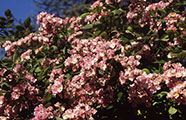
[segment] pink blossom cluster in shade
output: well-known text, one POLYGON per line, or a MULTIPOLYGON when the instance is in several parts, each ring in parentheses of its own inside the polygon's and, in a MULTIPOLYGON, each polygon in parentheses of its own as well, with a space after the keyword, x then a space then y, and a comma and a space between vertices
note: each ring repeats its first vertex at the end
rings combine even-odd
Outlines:
POLYGON ((63 89, 63 85, 62 84, 64 81, 64 75, 62 73, 62 69, 60 68, 58 69, 53 69, 50 75, 50 76, 49 80, 51 84, 50 85, 48 89, 52 91, 52 94, 55 95, 61 93, 63 89), (59 75, 58 76, 58 77, 55 76, 59 75))
POLYGON ((166 30, 178 31, 177 30, 176 24, 179 22, 184 20, 185 18, 181 16, 181 15, 174 12, 170 13, 167 15, 168 16, 164 18, 166 22, 167 27, 166 30))
POLYGON ((90 120, 94 120, 93 116, 91 116, 97 112, 97 110, 92 108, 87 104, 81 103, 80 103, 73 108, 74 109, 69 109, 65 111, 63 115, 62 114, 63 119, 71 119, 76 120, 74 119, 79 119, 80 116, 80 119, 84 119, 88 118, 90 120))
POLYGON ((141 26, 142 27, 148 24, 150 24, 150 28, 152 31, 156 31, 156 32, 161 29, 162 29, 162 23, 161 21, 157 21, 153 18, 162 18, 162 17, 161 15, 157 13, 157 10, 158 8, 163 10, 168 6, 171 4, 169 2, 165 2, 165 4, 163 1, 159 1, 161 2, 151 4, 146 7, 144 11, 145 12, 143 16, 139 21, 139 23, 141 26), (153 15, 150 15, 150 12, 154 12, 156 14, 152 16, 153 15))
POLYGON ((43 120, 50 119, 54 118, 54 116, 52 112, 53 108, 54 107, 49 106, 51 107, 46 108, 42 105, 44 104, 42 104, 38 105, 37 107, 35 107, 34 111, 34 115, 35 117, 31 119, 34 120, 43 120))
MULTIPOLYGON (((109 16, 110 10, 108 9, 106 9, 105 5, 104 7, 104 2, 101 2, 101 0, 98 0, 92 4, 91 7, 92 9, 96 9, 97 7, 101 7, 102 9, 102 10, 98 12, 99 11, 95 12, 90 12, 90 15, 87 15, 84 20, 85 22, 89 24, 96 21, 100 20, 102 17, 103 16, 109 16)), ((116 4, 120 3, 120 0, 105 0, 106 5, 107 4, 109 4, 118 3, 116 4)))
POLYGON ((39 89, 26 82, 23 82, 18 84, 11 89, 11 97, 9 98, 5 97, 4 95, 0 97, 0 114, 4 116, 8 119, 16 118, 19 114, 21 112, 24 110, 29 109, 27 105, 28 103, 33 105, 39 103, 37 102, 41 102, 41 98, 38 96, 37 96, 39 92, 39 89), (25 100, 23 100, 23 96, 24 98, 25 100), (19 104, 16 103, 19 102, 19 104))
POLYGON ((136 68, 140 63, 139 60, 141 59, 141 55, 138 55, 134 56, 124 57, 123 59, 119 59, 122 66, 125 68, 124 71, 120 71, 119 77, 119 81, 121 85, 129 85, 128 96, 128 101, 132 103, 133 107, 135 107, 139 104, 141 104, 145 103, 147 107, 150 107, 151 101, 153 96, 157 91, 161 89, 160 83, 162 82, 160 78, 159 79, 160 75, 153 73, 155 74, 148 74, 140 69, 136 68))
POLYGON ((139 17, 142 12, 145 8, 145 1, 141 0, 143 1, 137 0, 130 0, 131 3, 128 7, 129 10, 126 17, 127 17, 129 23, 130 23, 135 19, 139 17))
MULTIPOLYGON (((175 30, 175 24, 169 22, 173 20, 173 19, 168 22, 168 18, 170 17, 171 13, 170 14, 170 15, 164 18, 163 17, 162 15, 157 12, 158 9, 162 9, 163 10, 170 5, 173 1, 174 0, 170 0, 166 2, 160 1, 156 3, 152 3, 147 0, 142 1, 140 0, 135 0, 135 2, 133 1, 131 1, 131 4, 129 6, 129 13, 128 11, 127 16, 129 23, 130 23, 135 20, 137 20, 140 26, 143 27, 147 25, 150 25, 150 28, 151 30, 156 32, 162 29, 162 21, 160 20, 154 19, 156 18, 161 19, 165 19, 166 21, 167 27, 168 25, 167 30, 175 30), (151 12, 155 14, 151 15, 151 12)), ((174 22, 175 20, 176 19, 178 20, 178 16, 177 18, 174 18, 174 22)), ((180 15, 179 18, 182 18, 180 15)), ((179 19, 182 20, 184 19, 179 19)))
POLYGON ((165 71, 162 75, 162 77, 170 91, 167 95, 167 98, 171 98, 175 100, 178 103, 186 104, 186 84, 185 80, 186 76, 186 71, 185 67, 184 67, 179 63, 174 63, 172 64, 169 62, 165 64, 164 65, 163 67, 165 71))
POLYGON ((155 87, 158 85, 159 87, 159 82, 158 84, 154 84, 154 82, 155 78, 159 75, 155 74, 147 74, 143 71, 138 70, 138 74, 139 74, 135 79, 133 84, 131 84, 128 92, 129 97, 128 95, 129 102, 132 102, 133 107, 135 107, 139 104, 145 103, 146 107, 150 107, 151 105, 151 101, 153 96, 157 91, 158 87, 155 87))

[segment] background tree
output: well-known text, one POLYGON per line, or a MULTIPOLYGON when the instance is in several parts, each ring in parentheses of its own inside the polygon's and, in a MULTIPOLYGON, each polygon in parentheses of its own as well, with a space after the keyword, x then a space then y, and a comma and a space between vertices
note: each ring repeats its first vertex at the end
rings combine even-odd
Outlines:
POLYGON ((23 23, 19 22, 18 22, 9 9, 8 9, 6 10, 5 10, 4 14, 6 15, 4 16, 0 16, 0 60, 5 56, 5 52, 6 53, 4 48, 1 48, 2 44, 7 40, 13 41, 12 42, 17 40, 28 35, 30 33, 34 31, 34 27, 35 26, 31 25, 31 18, 29 17, 25 19, 23 23), (15 24, 16 20, 18 23, 15 24))
MULTIPOLYGON (((78 16, 87 11, 87 9, 86 8, 92 4, 92 3, 96 1, 97 0, 33 0, 33 1, 38 8, 38 12, 43 11, 45 11, 49 13, 53 13, 57 16, 62 17, 69 17, 78 16)), ((127 7, 128 4, 128 0, 121 0, 123 4, 122 5, 126 7, 127 7)))

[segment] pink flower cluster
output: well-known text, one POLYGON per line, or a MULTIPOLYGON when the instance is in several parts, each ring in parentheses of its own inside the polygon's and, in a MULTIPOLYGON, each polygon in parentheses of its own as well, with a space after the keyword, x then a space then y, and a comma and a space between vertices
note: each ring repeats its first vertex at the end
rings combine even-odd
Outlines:
MULTIPOLYGON (((87 15, 84 20, 86 22, 89 24, 92 22, 98 21, 99 20, 104 16, 109 16, 110 10, 111 9, 106 9, 105 5, 104 7, 104 2, 100 1, 102 0, 98 0, 92 4, 91 7, 93 9, 97 9, 95 8, 100 7, 103 9, 100 11, 94 12, 90 12, 90 15, 87 15)), ((121 1, 119 0, 105 0, 105 3, 108 4, 118 3, 121 1)))
POLYGON ((174 100, 179 104, 181 103, 182 104, 186 104, 186 81, 180 81, 176 83, 175 83, 174 87, 171 88, 169 93, 167 95, 168 100, 170 98, 174 100))
MULTIPOLYGON (((173 0, 170 0, 166 2, 160 1, 157 3, 152 3, 148 1, 144 0, 134 0, 136 1, 131 1, 131 4, 129 6, 129 13, 128 11, 127 16, 129 23, 130 23, 135 20, 137 20, 137 21, 141 27, 143 27, 147 25, 150 25, 150 29, 153 31, 158 32, 158 30, 162 29, 162 21, 159 19, 164 19, 162 15, 157 12, 158 8, 159 9, 163 10, 173 2, 173 0), (150 14, 153 13, 153 15, 150 14)), ((171 26, 173 27, 171 23, 170 25, 170 21, 166 20, 167 24, 169 29, 172 29, 170 28, 171 26)), ((165 19, 169 19, 167 18, 171 16, 170 15, 165 18, 165 19)))
POLYGON ((95 9, 95 8, 99 6, 100 7, 104 6, 103 5, 103 2, 100 1, 102 0, 98 0, 94 2, 91 6, 91 8, 95 9))
POLYGON ((131 84, 128 92, 129 98, 128 96, 129 102, 132 102, 132 105, 135 107, 139 104, 145 103, 147 107, 150 107, 152 98, 153 96, 157 91, 157 89, 155 85, 154 84, 154 79, 159 75, 155 74, 146 74, 145 72, 141 71, 140 70, 140 75, 135 78, 137 79, 135 79, 133 84, 131 84))
MULTIPOLYGON (((134 68, 139 65, 139 61, 142 57, 140 55, 134 56, 128 56, 130 57, 125 56, 124 48, 120 43, 121 41, 117 39, 112 39, 111 41, 107 41, 100 37, 96 37, 96 38, 90 40, 88 39, 75 39, 72 43, 72 48, 74 48, 70 51, 71 55, 71 56, 66 59, 64 63, 66 67, 71 68, 74 72, 79 71, 81 72, 77 75, 76 74, 68 84, 67 82, 67 88, 66 90, 70 92, 71 97, 76 97, 76 100, 74 104, 85 103, 91 106, 96 103, 101 104, 104 108, 108 104, 112 102, 113 96, 113 90, 111 86, 110 87, 109 82, 114 75, 113 62, 118 62, 125 68, 126 68, 124 72, 120 70, 120 76, 118 80, 119 80, 121 84, 125 84, 125 83, 127 79, 134 80, 136 76, 141 72, 143 72, 134 68), (120 54, 116 54, 114 53, 118 50, 122 52, 120 54), (103 74, 99 73, 102 70, 103 74), (106 89, 102 89, 106 86, 107 85, 106 89), (93 97, 88 97, 91 95, 93 97), (108 93, 110 94, 106 94, 106 92, 108 93), (132 70, 135 69, 135 71, 132 70)), ((72 114, 72 112, 74 110, 70 110, 72 114)))
POLYGON ((45 12, 41 12, 37 17, 37 24, 40 24, 41 25, 39 29, 39 30, 43 31, 44 34, 54 34, 62 29, 60 28, 64 26, 61 25, 65 23, 64 22, 63 19, 59 18, 60 17, 55 17, 54 13, 53 15, 48 14, 45 12))
MULTIPOLYGON (((60 59, 54 58, 56 59, 47 58, 46 60, 45 58, 41 61, 41 65, 45 68, 46 68, 50 65, 55 66, 59 64, 60 64, 60 59)), ((60 55, 60 54, 59 53, 59 55, 60 55)))
POLYGON ((26 76, 25 74, 25 79, 27 79, 31 81, 33 83, 34 83, 38 80, 34 78, 33 75, 29 74, 31 75, 28 74, 26 76))
POLYGON ((165 17, 166 24, 167 26, 166 30, 168 30, 177 31, 176 24, 179 22, 184 20, 184 16, 183 18, 181 15, 174 12, 170 13, 169 13, 167 17, 165 17))
POLYGON ((165 71, 163 74, 165 83, 166 83, 169 88, 173 87, 176 82, 181 80, 185 78, 186 76, 186 69, 179 63, 175 63, 171 64, 170 62, 166 63, 165 63, 163 67, 165 71))
POLYGON ((186 104, 186 92, 185 94, 186 88, 186 80, 185 82, 186 75, 186 71, 185 67, 184 67, 179 63, 174 63, 172 65, 169 61, 168 63, 166 63, 163 67, 165 71, 162 75, 163 79, 165 82, 167 86, 170 90, 171 91, 167 94, 167 98, 172 98, 178 103, 186 104))
POLYGON ((66 67, 71 68, 74 72, 78 70, 80 70, 80 72, 77 76, 76 74, 68 84, 67 82, 67 89, 65 89, 71 93, 71 97, 74 97, 78 99, 74 102, 76 103, 80 103, 80 101, 89 105, 92 105, 97 102, 102 105, 106 107, 106 104, 110 103, 112 99, 113 91, 111 87, 108 87, 105 89, 102 88, 107 84, 110 79, 110 75, 107 73, 112 73, 112 59, 114 60, 115 53, 116 51, 121 49, 120 41, 116 39, 110 40, 112 41, 107 41, 101 38, 101 37, 97 37, 91 40, 85 39, 80 39, 82 40, 77 39, 73 41, 73 48, 70 52, 72 55, 66 59, 64 63, 66 67), (98 72, 101 71, 105 72, 105 75, 100 75, 102 74, 98 72), (110 93, 108 94, 104 94, 106 91, 110 93), (88 97, 91 95, 93 97, 88 97), (111 60, 110 62, 108 61, 111 60))
POLYGON ((129 12, 127 14, 127 16, 126 16, 130 24, 134 19, 135 19, 140 16, 140 15, 145 8, 144 3, 145 5, 145 1, 141 0, 143 1, 139 0, 132 0, 134 1, 130 0, 131 2, 131 4, 127 7, 129 8, 129 12))
POLYGON ((32 52, 32 50, 30 49, 28 50, 21 55, 21 61, 28 60, 30 59, 30 55, 32 52))
MULTIPOLYGON (((31 33, 27 36, 18 40, 18 41, 13 42, 9 41, 6 41, 3 45, 4 49, 5 48, 7 56, 13 57, 12 56, 13 54, 17 48, 21 48, 24 49, 28 47, 29 46, 35 46, 40 45, 40 47, 35 49, 35 52, 36 54, 42 50, 44 44, 45 45, 51 45, 54 41, 53 42, 54 35, 55 35, 62 30, 64 25, 68 23, 68 19, 64 19, 64 20, 58 17, 56 17, 53 15, 48 14, 45 12, 41 12, 37 17, 37 23, 40 24, 40 28, 38 29, 43 32, 38 33, 31 33)), ((28 54, 32 51, 30 50, 29 50, 23 54, 21 58, 23 62, 23 59, 29 59, 29 55, 28 54)))
POLYGON ((60 94, 61 93, 63 89, 63 85, 62 84, 64 81, 64 75, 62 73, 62 69, 61 68, 57 69, 54 68, 51 73, 50 76, 49 80, 50 84, 48 87, 48 91, 52 91, 52 94, 55 95, 60 94))
POLYGON ((46 108, 42 105, 44 104, 41 104, 35 108, 34 111, 34 115, 35 117, 31 120, 43 120, 50 119, 54 118, 54 116, 52 112, 53 108, 54 107, 49 106, 51 107, 46 108))
MULTIPOLYGON (((33 67, 33 63, 31 63, 31 55, 37 54, 42 50, 44 46, 49 46, 52 44, 54 35, 58 33, 57 32, 63 28, 63 24, 67 24, 67 19, 63 20, 60 18, 45 13, 41 13, 38 17, 38 23, 41 24, 40 29, 44 31, 37 33, 31 33, 27 36, 16 41, 15 42, 7 41, 3 44, 3 46, 6 50, 6 54, 12 59, 13 59, 13 55, 17 48, 18 56, 19 54, 21 59, 17 59, 15 63, 15 65, 12 70, 8 75, 4 76, 7 70, 5 69, 0 69, 0 76, 3 78, 0 78, 1 82, 15 82, 16 80, 16 85, 10 86, 11 87, 10 92, 10 98, 7 98, 3 100, 3 104, 0 108, 1 114, 11 119, 13 119, 17 117, 22 110, 28 109, 28 103, 35 105, 36 103, 40 103, 42 99, 39 95, 38 97, 39 92, 39 88, 35 87, 37 83, 37 78, 34 77, 33 73, 29 73, 31 67, 32 68, 33 67), (28 64, 28 65, 25 69, 24 67, 24 63, 28 64), (17 102, 21 103, 18 105, 14 104, 17 102), (29 46, 29 48, 32 46, 33 49, 27 49, 29 46), (12 111, 13 107, 14 108, 16 109, 12 111), (26 81, 27 82, 22 82, 22 81, 26 81)), ((62 92, 63 88, 62 82, 63 82, 62 70, 53 70, 52 74, 50 77, 50 91, 51 89, 53 96, 62 92), (58 76, 54 75, 56 74, 60 75, 58 76)), ((46 59, 49 60, 49 64, 53 62, 54 65, 59 64, 59 59, 46 59)))
POLYGON ((30 103, 34 105, 35 104, 41 101, 41 98, 36 95, 39 93, 39 89, 33 86, 28 83, 24 82, 19 84, 18 84, 11 89, 12 93, 11 92, 11 97, 10 99, 4 96, 4 95, 0 97, 1 98, 0 110, 1 115, 3 115, 7 117, 7 119, 11 119, 16 118, 19 114, 21 112, 24 110, 29 109, 27 105, 30 103), (26 100, 22 100, 23 96, 26 100), (19 102, 19 104, 16 103, 19 102))
POLYGON ((97 112, 98 111, 92 108, 87 104, 81 103, 80 103, 72 109, 69 109, 65 111, 62 117, 64 118, 62 119, 70 119, 74 120, 79 119, 84 119, 86 118, 90 120, 94 120, 93 116, 91 116, 97 112))
POLYGON ((150 24, 150 28, 152 31, 156 31, 156 32, 162 28, 162 22, 160 21, 155 20, 154 18, 159 18, 163 17, 161 15, 157 13, 157 9, 162 9, 163 11, 166 7, 170 5, 170 3, 168 2, 164 3, 163 1, 159 1, 161 2, 151 4, 146 7, 144 11, 145 12, 143 16, 139 21, 139 23, 141 26, 142 27, 148 24, 150 24), (155 14, 156 15, 151 15, 150 12, 154 12, 155 14))
POLYGON ((120 0, 105 0, 106 4, 113 4, 113 2, 114 2, 118 3, 122 1, 120 0))

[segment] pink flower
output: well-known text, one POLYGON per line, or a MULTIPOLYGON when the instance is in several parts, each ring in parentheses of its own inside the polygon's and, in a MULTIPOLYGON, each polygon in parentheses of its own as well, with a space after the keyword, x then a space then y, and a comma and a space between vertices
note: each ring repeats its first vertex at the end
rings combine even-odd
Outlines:
POLYGON ((21 55, 21 61, 25 60, 29 60, 30 59, 30 55, 32 51, 33 50, 29 49, 21 55))
POLYGON ((105 0, 106 4, 112 4, 111 0, 105 0))
POLYGON ((124 72, 122 71, 120 71, 119 81, 121 85, 122 85, 126 83, 126 79, 124 75, 124 72))
POLYGON ((73 119, 75 115, 76 114, 74 114, 72 109, 67 109, 63 115, 62 114, 64 120, 65 119, 73 119))
POLYGON ((170 30, 175 31, 177 30, 176 24, 179 22, 184 20, 184 16, 183 18, 181 15, 174 12, 170 13, 169 12, 168 16, 164 18, 166 20, 166 24, 167 26, 166 30, 170 30))
POLYGON ((46 120, 47 118, 51 119, 55 117, 54 116, 51 111, 54 109, 51 107, 51 106, 47 108, 44 108, 43 104, 38 105, 40 106, 35 107, 34 111, 34 115, 35 117, 31 120, 46 120))
POLYGON ((0 107, 4 102, 4 96, 0 96, 0 107))
POLYGON ((25 74, 25 79, 27 79, 31 81, 33 83, 34 83, 38 80, 36 79, 31 75, 27 74, 26 76, 25 74))
POLYGON ((0 76, 3 76, 4 74, 7 70, 4 68, 0 68, 0 76))
POLYGON ((95 8, 98 6, 102 7, 103 5, 103 3, 99 0, 98 0, 92 4, 91 7, 92 8, 94 9, 95 8))
POLYGON ((4 116, 0 116, 0 120, 8 120, 8 118, 4 116))
POLYGON ((62 84, 60 83, 62 82, 56 82, 56 80, 52 86, 51 91, 52 89, 52 94, 55 95, 62 92, 63 88, 62 84))
POLYGON ((10 50, 11 44, 13 42, 6 40, 8 41, 5 41, 4 45, 3 43, 3 47, 4 47, 6 51, 10 50))
POLYGON ((21 68, 21 64, 17 64, 13 69, 13 70, 16 74, 21 68))

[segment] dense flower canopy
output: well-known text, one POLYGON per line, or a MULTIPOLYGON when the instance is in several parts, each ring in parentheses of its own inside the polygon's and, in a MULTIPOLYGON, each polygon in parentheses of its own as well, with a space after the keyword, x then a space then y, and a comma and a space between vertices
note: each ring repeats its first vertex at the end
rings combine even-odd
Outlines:
MULTIPOLYGON (((76 120, 89 119, 87 120, 101 119, 99 111, 109 110, 118 111, 122 110, 130 112, 125 109, 118 108, 114 106, 116 103, 120 105, 127 104, 133 109, 135 109, 142 105, 148 108, 150 107, 159 109, 159 105, 163 103, 164 111, 168 111, 170 116, 176 113, 174 107, 186 104, 186 72, 184 59, 186 54, 184 45, 186 44, 185 36, 186 28, 185 21, 186 11, 181 3, 186 4, 181 0, 178 1, 174 0, 131 0, 127 11, 123 9, 120 4, 120 0, 97 0, 88 10, 90 11, 78 17, 67 18, 63 19, 49 14, 45 12, 41 12, 37 17, 37 22, 40 26, 37 32, 31 33, 27 36, 15 41, 7 40, 2 46, 6 52, 5 57, 1 60, 0 77, 0 119, 25 119, 40 120, 53 119, 64 120, 69 119, 76 120)), ((122 119, 126 118, 120 115, 112 115, 122 119)), ((183 111, 178 113, 182 114, 183 111)))

